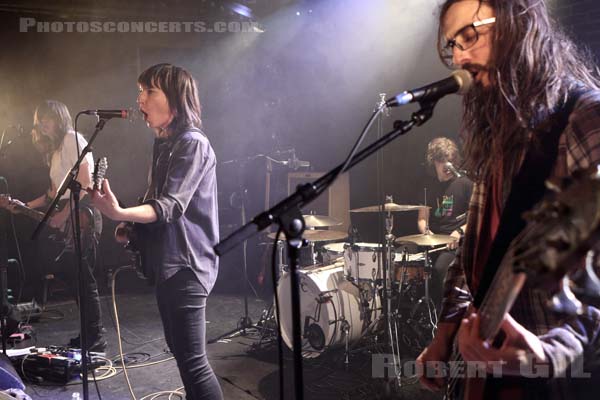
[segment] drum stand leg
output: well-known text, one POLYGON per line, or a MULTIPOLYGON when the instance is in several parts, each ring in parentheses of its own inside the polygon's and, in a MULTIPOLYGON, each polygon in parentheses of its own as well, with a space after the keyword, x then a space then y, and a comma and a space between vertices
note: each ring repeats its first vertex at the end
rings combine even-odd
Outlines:
POLYGON ((260 318, 256 325, 258 328, 259 326, 260 337, 258 342, 255 346, 256 349, 260 349, 262 346, 267 335, 272 334, 273 329, 269 325, 270 321, 272 321, 274 317, 274 304, 275 303, 271 302, 268 307, 268 308, 263 310, 260 318))
MULTIPOLYGON (((394 362, 394 370, 397 387, 402 386, 401 369, 401 356, 400 351, 397 319, 398 317, 396 312, 392 312, 392 283, 395 279, 394 274, 394 254, 393 246, 395 237, 392 233, 393 227, 393 215, 391 211, 387 211, 385 221, 385 225, 386 233, 385 238, 384 277, 384 288, 386 308, 385 308, 389 342, 394 362)), ((386 202, 393 202, 392 196, 386 196, 386 202)))
POLYGON ((429 289, 429 285, 431 277, 432 277, 433 269, 429 255, 429 251, 425 249, 425 268, 424 268, 426 276, 424 280, 425 290, 425 295, 423 299, 426 303, 426 305, 429 315, 429 319, 432 326, 432 336, 434 335, 437 327, 437 311, 434 303, 430 296, 429 289))
POLYGON ((349 339, 350 325, 347 320, 343 319, 342 324, 341 330, 343 335, 345 335, 345 360, 344 362, 346 369, 349 365, 349 339))

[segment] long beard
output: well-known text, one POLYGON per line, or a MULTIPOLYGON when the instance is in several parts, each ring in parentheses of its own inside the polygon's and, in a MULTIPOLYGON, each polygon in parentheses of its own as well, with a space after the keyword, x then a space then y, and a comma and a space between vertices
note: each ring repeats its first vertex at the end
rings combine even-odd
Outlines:
POLYGON ((475 81, 470 91, 464 98, 464 134, 467 166, 475 170, 483 177, 488 177, 490 173, 500 165, 504 166, 504 177, 512 176, 515 172, 521 158, 521 154, 526 145, 527 132, 521 127, 515 112, 503 96, 498 86, 493 83, 488 86, 483 86, 481 82, 475 81))

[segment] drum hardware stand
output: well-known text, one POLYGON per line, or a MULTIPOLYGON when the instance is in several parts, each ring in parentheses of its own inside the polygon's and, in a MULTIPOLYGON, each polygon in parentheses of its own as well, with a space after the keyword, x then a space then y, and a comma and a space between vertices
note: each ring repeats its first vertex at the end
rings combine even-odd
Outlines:
MULTIPOLYGON (((388 338, 394 362, 394 368, 395 378, 397 382, 397 387, 401 387, 402 383, 401 373, 398 369, 401 364, 401 360, 400 347, 398 341, 398 326, 397 321, 398 317, 396 313, 392 311, 392 283, 394 279, 394 272, 393 268, 394 262, 394 236, 392 232, 393 228, 393 213, 389 209, 385 214, 385 235, 383 265, 383 282, 384 288, 383 292, 385 297, 382 302, 385 302, 384 311, 385 324, 387 325, 388 338)), ((393 203, 393 197, 388 195, 386 198, 386 203, 393 203)))
MULTIPOLYGON (((272 299, 267 308, 262 310, 260 320, 256 323, 256 327, 259 329, 260 335, 258 343, 252 346, 255 350, 260 349, 268 333, 278 334, 277 328, 274 329, 268 326, 270 321, 274 321, 277 327, 277 323, 275 320, 275 305, 272 299)), ((276 245, 278 266, 275 275, 276 280, 273 284, 276 291, 277 289, 278 283, 277 283, 283 272, 287 270, 287 265, 283 262, 284 258, 284 248, 282 240, 277 240, 276 245)), ((272 337, 269 342, 273 340, 272 337)))
POLYGON ((6 327, 7 327, 7 318, 10 311, 10 305, 8 301, 7 273, 8 265, 8 236, 7 232, 9 224, 9 220, 8 211, 0 209, 0 291, 0 322, 2 350, 2 354, 6 355, 7 338, 8 334, 6 327))
POLYGON ((349 337, 350 325, 346 319, 345 318, 342 322, 341 329, 343 335, 345 335, 345 357, 344 364, 346 368, 349 366, 349 337))
POLYGON ((424 280, 425 290, 425 297, 419 300, 420 301, 424 300, 426 302, 431 324, 432 322, 432 335, 437 327, 437 311, 430 296, 429 287, 430 280, 432 276, 433 271, 433 267, 431 264, 431 260, 429 254, 429 248, 426 248, 425 253, 425 263, 424 272, 426 276, 424 280), (433 307, 433 313, 431 312, 433 307))
POLYGON ((420 109, 413 113, 408 121, 399 120, 394 122, 394 130, 359 151, 358 146, 378 114, 383 108, 378 109, 371 117, 349 156, 340 164, 314 182, 298 186, 295 192, 269 209, 257 215, 247 224, 243 226, 218 243, 214 248, 216 254, 222 256, 241 243, 274 223, 278 223, 286 235, 289 251, 292 292, 292 322, 294 333, 294 352, 295 400, 303 400, 303 386, 300 331, 300 305, 298 289, 298 273, 299 249, 302 244, 302 235, 305 225, 300 209, 307 205, 323 193, 330 186, 340 174, 347 171, 398 137, 403 135, 410 131, 413 127, 422 125, 432 117, 436 101, 423 101, 419 103, 420 109))
MULTIPOLYGON (((237 327, 215 338, 208 341, 209 345, 224 339, 230 339, 239 336, 246 336, 248 330, 257 328, 259 326, 253 324, 251 318, 249 317, 248 302, 249 280, 247 270, 247 240, 244 240, 242 244, 242 263, 243 271, 242 278, 244 283, 243 288, 243 294, 244 314, 238 321, 237 327)), ((238 185, 238 191, 240 198, 240 204, 241 222, 242 226, 247 223, 246 216, 246 208, 247 190, 244 186, 242 177, 240 175, 238 185)), ((243 170, 246 164, 249 160, 242 161, 242 168, 243 170)))
MULTIPOLYGON (((271 302, 268 307, 262 311, 261 316, 259 320, 256 324, 257 329, 259 329, 260 335, 259 342, 252 346, 254 350, 260 349, 265 341, 265 339, 269 333, 276 333, 276 329, 269 328, 269 323, 274 320, 274 304, 275 303, 271 302)), ((270 338, 269 342, 274 339, 270 338)))

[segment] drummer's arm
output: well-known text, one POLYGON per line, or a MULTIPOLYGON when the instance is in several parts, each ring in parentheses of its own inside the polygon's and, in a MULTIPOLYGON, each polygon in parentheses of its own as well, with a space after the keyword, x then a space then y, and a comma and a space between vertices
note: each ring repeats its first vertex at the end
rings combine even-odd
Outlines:
POLYGON ((463 236, 465 231, 466 231, 467 226, 466 222, 465 224, 461 226, 452 232, 450 235, 454 237, 458 240, 463 236))
POLYGON ((428 229, 429 209, 419 209, 418 212, 418 229, 421 234, 427 233, 428 229))

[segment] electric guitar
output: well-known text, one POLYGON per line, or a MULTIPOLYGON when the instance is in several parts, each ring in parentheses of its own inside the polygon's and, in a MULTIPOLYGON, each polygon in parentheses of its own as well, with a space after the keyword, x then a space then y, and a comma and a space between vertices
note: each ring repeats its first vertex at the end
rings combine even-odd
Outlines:
POLYGON ((128 221, 120 225, 115 232, 116 236, 122 236, 127 238, 127 242, 124 247, 131 254, 132 258, 133 264, 139 277, 148 281, 151 286, 154 282, 154 274, 147 264, 145 257, 147 246, 146 241, 148 233, 147 234, 145 224, 134 223, 128 221))
MULTIPOLYGON (((527 222, 526 227, 511 243, 501 262, 481 305, 477 311, 480 317, 480 337, 492 343, 499 332, 503 319, 512 307, 525 282, 529 279, 529 284, 556 293, 569 288, 569 283, 565 281, 572 272, 580 272, 581 262, 592 246, 600 241, 600 174, 598 168, 594 167, 575 174, 559 183, 546 182, 546 186, 551 190, 534 208, 523 216, 527 222)), ((483 399, 484 378, 461 379, 467 369, 455 368, 449 371, 446 392, 446 399, 483 399)), ((573 314, 578 311, 556 296, 549 306, 560 312, 569 311, 573 314)), ((458 366, 462 361, 455 342, 454 351, 449 363, 450 366, 458 366)))
MULTIPOLYGON (((0 194, 0 208, 3 208, 14 214, 20 214, 39 222, 44 218, 45 214, 40 211, 27 206, 20 200, 11 198, 10 194, 0 194)), ((73 250, 73 233, 71 228, 70 217, 61 228, 54 228, 50 227, 51 232, 49 236, 50 239, 65 246, 65 250, 73 250)), ((86 237, 93 232, 94 224, 93 214, 89 208, 81 208, 79 215, 82 232, 82 237, 86 237)), ((92 180, 94 188, 101 187, 108 166, 106 156, 97 160, 94 167, 94 171, 92 175, 92 180)))

